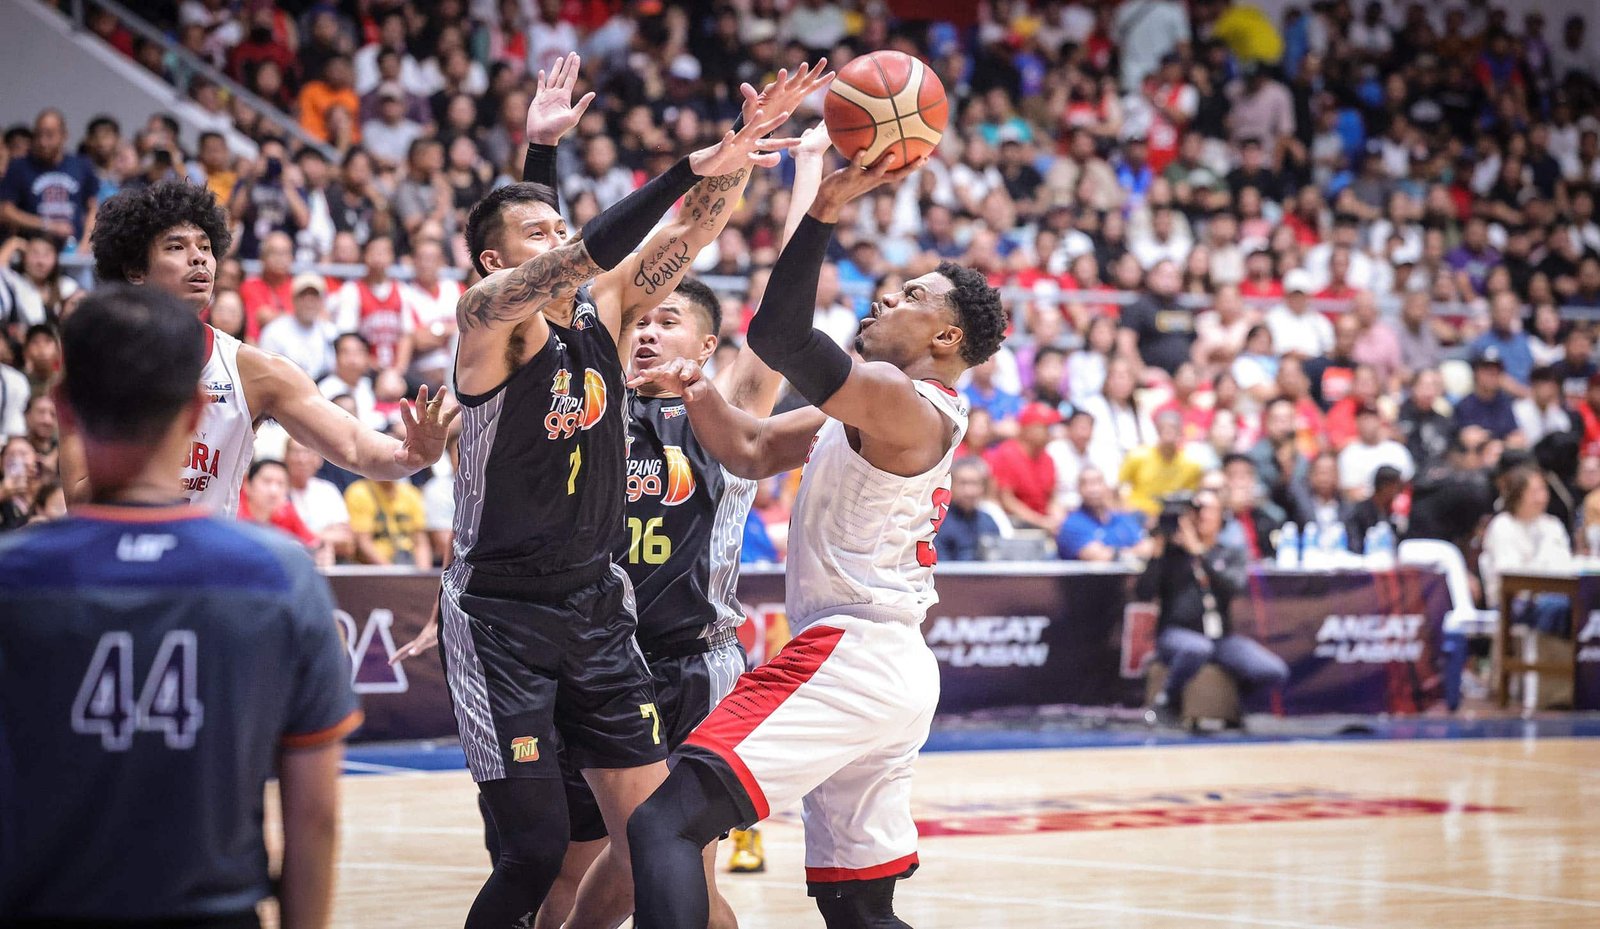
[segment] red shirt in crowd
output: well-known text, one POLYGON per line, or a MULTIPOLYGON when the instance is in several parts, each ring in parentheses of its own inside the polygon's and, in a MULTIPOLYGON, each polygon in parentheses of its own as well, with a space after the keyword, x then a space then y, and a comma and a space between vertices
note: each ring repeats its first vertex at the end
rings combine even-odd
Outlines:
MULTIPOLYGON (((309 547, 317 545, 319 539, 305 524, 291 503, 286 502, 271 515, 268 523, 294 537, 309 547)), ((238 520, 245 522, 254 522, 247 496, 241 488, 238 520)))
POLYGON ((1275 279, 1270 279, 1266 281, 1256 281, 1248 278, 1239 284, 1239 289, 1241 296, 1249 298, 1281 298, 1284 294, 1281 282, 1275 279))
POLYGON ((990 467, 997 485, 1010 490, 1022 504, 1039 513, 1047 513, 1055 489, 1056 473, 1054 459, 1043 449, 1031 457, 1018 439, 1008 439, 985 453, 984 458, 990 467))
POLYGON ((239 295, 244 308, 247 339, 253 343, 258 340, 261 328, 265 325, 262 319, 262 310, 266 311, 266 321, 293 312, 292 276, 286 276, 279 285, 273 286, 260 276, 246 278, 240 285, 239 295))

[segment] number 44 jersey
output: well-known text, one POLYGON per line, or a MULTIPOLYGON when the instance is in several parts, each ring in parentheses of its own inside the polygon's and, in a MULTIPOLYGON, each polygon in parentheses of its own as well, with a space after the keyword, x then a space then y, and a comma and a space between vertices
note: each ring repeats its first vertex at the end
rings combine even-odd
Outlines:
POLYGON ((937 599, 932 574, 937 557, 933 541, 950 505, 950 467, 967 425, 966 404, 950 389, 931 381, 916 381, 916 390, 943 415, 948 433, 931 438, 944 442, 945 452, 937 465, 918 475, 903 477, 875 468, 852 446, 845 424, 830 418, 819 431, 807 461, 791 519, 786 584, 786 610, 795 635, 817 620, 840 614, 875 621, 919 625, 937 599))

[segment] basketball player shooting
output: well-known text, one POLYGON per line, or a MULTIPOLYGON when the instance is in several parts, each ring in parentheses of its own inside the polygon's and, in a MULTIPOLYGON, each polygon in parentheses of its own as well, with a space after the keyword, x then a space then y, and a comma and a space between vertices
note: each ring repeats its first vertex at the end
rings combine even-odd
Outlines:
POLYGON ((495 191, 474 207, 465 230, 472 261, 484 278, 458 301, 459 343, 455 378, 464 413, 456 487, 454 558, 444 574, 440 604, 442 655, 467 763, 490 813, 501 854, 467 917, 468 929, 531 924, 559 869, 570 832, 559 762, 566 753, 589 782, 613 841, 595 865, 599 886, 631 899, 625 819, 666 775, 660 720, 648 671, 636 645, 631 585, 611 555, 626 546, 623 508, 626 464, 622 366, 616 342, 622 320, 636 301, 650 300, 648 262, 673 259, 673 249, 633 253, 663 214, 693 186, 775 163, 781 150, 799 142, 763 138, 788 118, 788 111, 757 110, 743 128, 686 158, 596 218, 571 242, 549 187, 521 182, 495 191))
POLYGON ((681 395, 696 435, 720 461, 749 460, 766 469, 805 467, 792 521, 785 604, 795 636, 771 662, 747 674, 675 753, 678 762, 663 785, 629 819, 639 929, 703 929, 708 919, 708 896, 699 853, 714 837, 804 799, 807 883, 829 929, 905 926, 892 913, 893 884, 916 868, 916 831, 910 811, 910 767, 929 730, 938 697, 938 668, 918 629, 935 600, 933 540, 950 502, 949 465, 965 431, 966 411, 952 386, 965 370, 991 357, 1003 339, 1008 315, 980 272, 948 263, 874 302, 855 342, 863 360, 856 362, 811 324, 818 275, 843 205, 922 166, 921 158, 892 173, 885 161, 868 170, 861 152, 852 164, 824 179, 810 210, 782 252, 748 336, 752 350, 830 418, 814 436, 815 421, 791 414, 760 421, 725 402, 691 359, 643 370, 635 377, 681 395))
MULTIPOLYGON (((432 398, 424 385, 413 402, 402 402, 401 415, 406 428, 403 442, 368 427, 321 395, 308 374, 287 358, 248 345, 208 325, 203 330, 207 358, 199 380, 208 398, 181 466, 183 498, 229 516, 237 512, 240 487, 254 456, 255 427, 268 418, 277 420, 294 439, 340 467, 376 480, 401 480, 434 463, 444 451, 449 426, 459 409, 446 406, 447 391, 442 386, 432 398)), ((177 298, 198 315, 212 300, 218 256, 227 252, 231 239, 226 216, 206 187, 179 181, 118 193, 102 205, 93 241, 96 277, 101 281, 153 287, 177 298)), ((84 502, 91 496, 81 439, 64 429, 61 447, 61 470, 69 501, 84 502)))

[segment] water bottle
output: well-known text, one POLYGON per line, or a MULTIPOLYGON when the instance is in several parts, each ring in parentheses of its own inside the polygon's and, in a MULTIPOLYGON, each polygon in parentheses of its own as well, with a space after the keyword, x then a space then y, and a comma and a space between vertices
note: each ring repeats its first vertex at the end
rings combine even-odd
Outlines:
POLYGON ((1322 548, 1325 552, 1336 553, 1328 561, 1338 561, 1337 555, 1341 553, 1348 554, 1349 551, 1345 526, 1341 523, 1335 523, 1331 530, 1323 538, 1322 548))
POLYGON ((1395 561, 1395 545, 1393 531, 1387 522, 1379 522, 1369 531, 1365 549, 1368 566, 1380 570, 1387 570, 1393 568, 1395 561))
POLYGON ((1308 569, 1317 566, 1319 550, 1319 528, 1317 522, 1309 522, 1305 525, 1301 543, 1301 556, 1299 560, 1299 567, 1308 569))
POLYGON ((1294 522, 1286 522, 1280 531, 1276 556, 1276 567, 1291 569, 1298 567, 1301 558, 1300 543, 1297 526, 1294 522))

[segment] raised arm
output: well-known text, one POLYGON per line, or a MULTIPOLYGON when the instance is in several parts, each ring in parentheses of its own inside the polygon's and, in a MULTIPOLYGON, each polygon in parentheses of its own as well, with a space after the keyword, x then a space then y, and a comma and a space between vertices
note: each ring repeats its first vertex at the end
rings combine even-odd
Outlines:
POLYGON ((401 480, 434 463, 443 453, 450 423, 459 413, 460 406, 446 407, 447 391, 442 387, 430 401, 426 386, 420 389, 414 403, 402 400, 401 415, 407 431, 404 443, 370 428, 322 396, 307 374, 288 359, 244 345, 238 354, 241 374, 258 416, 269 416, 277 420, 291 436, 337 466, 376 480, 401 480))
MULTIPOLYGON (((818 276, 841 206, 885 183, 901 180, 922 166, 922 159, 890 173, 883 163, 866 170, 859 154, 855 162, 825 179, 812 206, 774 266, 760 310, 750 324, 749 343, 754 352, 822 410, 886 447, 888 454, 921 448, 927 436, 945 428, 942 415, 920 395, 911 379, 900 368, 885 362, 855 362, 824 333, 811 326, 818 276)), ((908 462, 904 468, 915 474, 924 468, 908 462)))
MULTIPOLYGON (((703 178, 689 192, 674 219, 662 227, 634 254, 613 270, 600 276, 594 283, 595 302, 607 327, 627 325, 640 313, 659 305, 672 293, 699 253, 725 230, 750 179, 752 167, 774 167, 781 157, 773 152, 744 159, 729 159, 730 171, 714 174, 708 169, 695 169, 703 178)), ((742 126, 723 140, 726 146, 760 119, 762 113, 791 112, 806 96, 831 81, 824 57, 814 67, 804 64, 792 75, 785 69, 759 94, 747 83, 741 89, 745 97, 741 118, 742 126)), ((778 128, 780 122, 766 131, 778 128)))
POLYGON ((730 404, 693 359, 680 358, 669 363, 642 371, 629 382, 630 388, 653 382, 682 397, 692 427, 698 440, 724 468, 736 476, 759 480, 803 466, 813 438, 828 417, 815 407, 809 407, 774 416, 759 418, 730 404))

